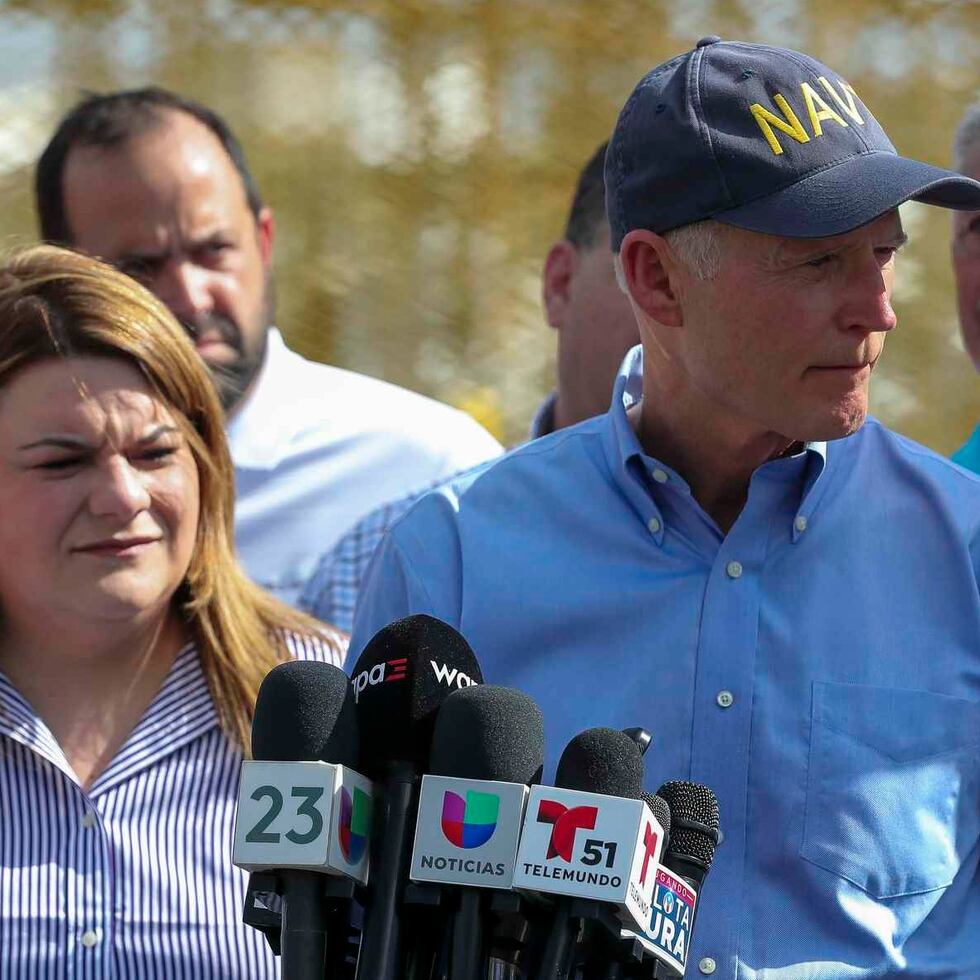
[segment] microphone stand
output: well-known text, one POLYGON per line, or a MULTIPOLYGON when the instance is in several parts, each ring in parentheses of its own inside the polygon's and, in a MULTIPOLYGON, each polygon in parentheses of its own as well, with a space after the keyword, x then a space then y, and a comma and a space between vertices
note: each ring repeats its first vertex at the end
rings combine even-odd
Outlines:
POLYGON ((386 778, 382 807, 372 835, 371 874, 368 885, 369 903, 366 909, 360 954, 358 959, 357 980, 401 980, 401 944, 399 909, 408 875, 410 852, 404 845, 417 808, 418 777, 410 763, 394 762, 386 778))
POLYGON ((282 958, 281 971, 283 980, 323 980, 325 968, 331 977, 344 977, 350 946, 350 911, 357 884, 351 879, 315 871, 284 870, 251 873, 243 915, 243 922, 263 932, 273 953, 282 958), (271 908, 268 900, 259 899, 260 895, 275 895, 280 899, 281 911, 271 908))

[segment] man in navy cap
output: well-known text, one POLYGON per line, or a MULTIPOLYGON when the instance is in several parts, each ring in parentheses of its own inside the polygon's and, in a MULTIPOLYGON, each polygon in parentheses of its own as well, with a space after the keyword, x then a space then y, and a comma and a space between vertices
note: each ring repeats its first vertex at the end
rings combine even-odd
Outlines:
POLYGON ((708 784, 719 796, 724 834, 699 910, 687 972, 739 980, 841 980, 848 977, 980 977, 980 587, 980 480, 867 417, 869 381, 896 318, 890 303, 897 253, 905 239, 896 207, 908 199, 959 209, 980 207, 980 182, 899 156, 859 95, 835 71, 805 55, 783 49, 707 38, 642 78, 621 112, 606 158, 607 212, 620 280, 632 304, 642 342, 625 362, 607 414, 528 445, 423 498, 385 537, 369 573, 355 619, 352 655, 385 623, 409 613, 428 612, 458 627, 481 656, 487 679, 523 688, 538 700, 546 719, 550 763, 574 732, 593 725, 642 725, 656 734, 647 763, 648 786, 679 777, 708 784))

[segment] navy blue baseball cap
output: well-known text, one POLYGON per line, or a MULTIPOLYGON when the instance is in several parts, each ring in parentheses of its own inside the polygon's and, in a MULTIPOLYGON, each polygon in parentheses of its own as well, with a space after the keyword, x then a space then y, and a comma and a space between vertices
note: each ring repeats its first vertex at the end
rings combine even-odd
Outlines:
POLYGON ((954 209, 980 209, 980 184, 957 173, 901 157, 854 89, 833 70, 806 55, 788 49, 706 37, 692 50, 653 69, 637 85, 620 114, 606 154, 605 170, 606 202, 613 249, 618 249, 626 233, 639 227, 659 233, 707 218, 748 229, 788 237, 824 237, 851 231, 910 199, 954 209))

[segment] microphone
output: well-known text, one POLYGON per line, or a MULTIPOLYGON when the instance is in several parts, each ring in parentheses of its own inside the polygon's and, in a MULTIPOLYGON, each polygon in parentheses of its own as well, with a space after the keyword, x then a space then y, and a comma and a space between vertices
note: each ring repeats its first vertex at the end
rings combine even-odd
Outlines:
POLYGON ((648 806, 664 832, 664 840, 663 847, 664 851, 668 850, 672 823, 672 816, 670 807, 666 800, 660 795, 643 792, 640 796, 648 806))
POLYGON ((697 911, 697 898, 704 880, 710 868, 719 838, 719 807, 714 793, 706 785, 685 781, 672 781, 662 785, 657 794, 669 804, 672 821, 669 844, 662 865, 657 868, 652 916, 642 938, 658 962, 665 963, 679 976, 683 976, 697 911))
POLYGON ((438 708, 452 691, 483 682, 482 672, 472 650, 457 630, 428 615, 412 615, 382 628, 367 644, 352 671, 351 684, 361 735, 361 767, 366 774, 384 783, 383 801, 376 811, 371 841, 372 878, 368 891, 357 972, 358 980, 401 980, 401 941, 398 909, 406 885, 411 854, 409 830, 418 800, 418 777, 428 757, 438 708))
MULTIPOLYGON (((555 787, 534 786, 529 795, 513 887, 560 895, 537 974, 538 980, 554 980, 568 977, 583 917, 574 898, 612 907, 617 941, 620 923, 643 930, 649 920, 656 867, 663 847, 664 831, 642 799, 643 761, 638 742, 625 733, 607 728, 585 730, 570 741, 559 762, 555 787)), ((608 919, 608 907, 589 917, 608 919)))
POLYGON ((449 695, 437 713, 428 772, 422 779, 411 869, 412 880, 459 886, 458 903, 451 915, 451 947, 448 976, 455 980, 476 980, 487 975, 489 959, 484 924, 486 913, 480 889, 510 890, 529 783, 540 781, 544 755, 543 717, 536 703, 522 692, 503 687, 486 685, 458 690, 449 695))
POLYGON ((368 872, 367 838, 373 790, 370 782, 349 767, 358 759, 358 735, 353 703, 345 673, 335 666, 313 661, 291 661, 275 666, 259 688, 252 726, 253 760, 242 763, 233 849, 233 864, 251 872, 271 871, 271 889, 283 899, 279 940, 283 977, 292 980, 322 980, 327 961, 327 938, 331 928, 344 931, 341 953, 345 952, 347 933, 346 913, 354 885, 330 891, 328 874, 364 883, 368 872))

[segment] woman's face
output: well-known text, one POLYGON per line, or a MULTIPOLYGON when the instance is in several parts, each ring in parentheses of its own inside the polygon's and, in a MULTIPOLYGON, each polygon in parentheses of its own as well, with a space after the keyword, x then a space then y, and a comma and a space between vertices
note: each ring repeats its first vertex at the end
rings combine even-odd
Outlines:
POLYGON ((67 621, 121 621, 163 615, 187 570, 195 543, 199 514, 199 483, 196 463, 171 410, 153 391, 139 372, 125 360, 99 357, 43 360, 16 373, 0 391, 0 620, 32 630, 67 621))

